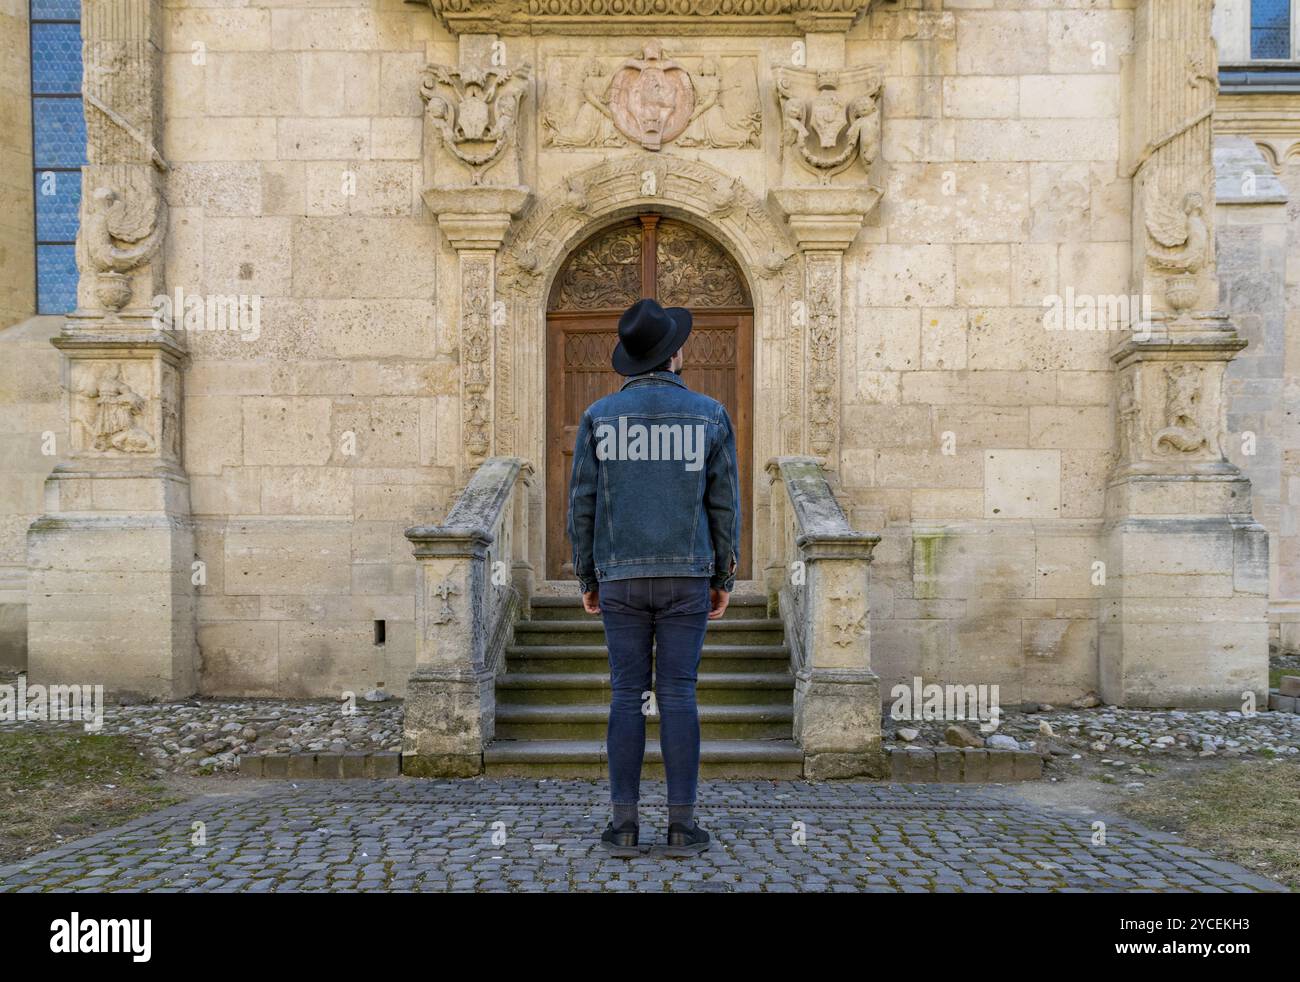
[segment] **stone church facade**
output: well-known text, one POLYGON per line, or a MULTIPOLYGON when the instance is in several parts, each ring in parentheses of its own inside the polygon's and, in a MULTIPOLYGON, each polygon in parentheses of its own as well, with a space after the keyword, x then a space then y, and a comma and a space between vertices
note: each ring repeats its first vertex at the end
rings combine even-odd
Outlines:
MULTIPOLYGON (((1286 250, 1281 185, 1217 206, 1214 112, 1219 84, 1210 0, 335 0, 331 1, 83 0, 86 133, 76 310, 4 338, 33 368, 4 376, 14 448, 5 547, 12 645, 35 682, 102 680, 111 690, 146 695, 324 696, 382 686, 408 698, 408 753, 440 772, 467 772, 493 729, 493 690, 511 633, 550 597, 573 596, 562 538, 564 457, 577 411, 606 385, 613 309, 651 292, 693 306, 699 335, 686 375, 735 406, 746 482, 746 594, 761 595, 784 621, 796 682, 795 736, 835 774, 878 746, 880 701, 898 681, 999 685, 1003 703, 1067 701, 1092 692, 1120 706, 1237 706, 1267 690, 1271 535, 1252 498, 1253 459, 1236 425, 1254 392, 1238 369, 1252 353, 1220 289, 1222 221, 1286 250), (40 435, 54 434, 56 454, 39 456, 40 435)), ((1285 466, 1263 475, 1278 501, 1285 466)))

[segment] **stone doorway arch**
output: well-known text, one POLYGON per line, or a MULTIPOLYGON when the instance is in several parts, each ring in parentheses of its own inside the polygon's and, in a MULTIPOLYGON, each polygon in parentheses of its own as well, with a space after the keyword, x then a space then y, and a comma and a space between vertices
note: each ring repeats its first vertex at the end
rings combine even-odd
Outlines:
MULTIPOLYGON (((742 543, 737 579, 752 580, 753 480, 753 309, 747 283, 733 258, 715 241, 691 223, 649 212, 599 228, 566 257, 548 298, 546 372, 547 430, 544 470, 546 501, 566 499, 574 442, 583 407, 619 389, 622 379, 611 370, 610 357, 617 340, 617 322, 624 309, 642 297, 656 298, 666 306, 685 306, 694 312, 694 329, 686 346, 683 376, 689 387, 719 400, 727 408, 735 433, 741 485, 742 543)), ((572 578, 571 558, 562 523, 550 521, 546 533, 545 577, 550 580, 572 578)))
MULTIPOLYGON (((508 234, 497 265, 497 298, 505 306, 496 331, 493 438, 498 453, 540 462, 546 459, 546 377, 547 302, 563 262, 582 242, 604 227, 648 212, 685 222, 719 244, 735 262, 749 292, 754 313, 753 336, 753 475, 762 475, 765 461, 777 455, 802 453, 809 444, 805 386, 808 328, 801 315, 802 281, 794 248, 783 225, 738 180, 702 163, 646 153, 606 162, 575 174, 541 197, 508 234)), ((530 555, 544 556, 545 528, 564 519, 564 502, 549 501, 543 480, 532 489, 530 555)), ((753 532, 750 537, 751 576, 760 577, 767 559, 766 489, 753 481, 753 532)))

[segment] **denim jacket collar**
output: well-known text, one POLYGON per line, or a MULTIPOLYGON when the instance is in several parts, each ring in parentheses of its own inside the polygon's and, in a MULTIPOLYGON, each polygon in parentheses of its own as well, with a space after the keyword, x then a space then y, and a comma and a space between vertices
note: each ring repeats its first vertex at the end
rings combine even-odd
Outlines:
POLYGON ((684 381, 675 373, 668 371, 652 371, 650 372, 628 377, 621 386, 620 391, 635 383, 647 382, 664 383, 670 383, 683 388, 687 388, 684 381))

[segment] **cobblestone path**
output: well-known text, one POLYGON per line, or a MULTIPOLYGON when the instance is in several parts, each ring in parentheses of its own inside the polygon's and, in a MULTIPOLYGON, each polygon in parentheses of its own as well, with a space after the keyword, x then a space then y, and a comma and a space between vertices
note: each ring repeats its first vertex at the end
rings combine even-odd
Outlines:
MULTIPOLYGON (((1008 788, 754 781, 702 783, 697 818, 715 836, 712 851, 690 860, 668 858, 652 846, 640 859, 615 859, 600 851, 597 839, 607 820, 604 786, 582 781, 486 780, 438 781, 394 780, 255 783, 234 793, 204 796, 135 820, 127 825, 0 868, 0 891, 56 890, 195 891, 654 891, 783 892, 804 891, 1197 891, 1204 892, 1282 890, 1281 886, 1180 843, 1179 839, 1120 820, 1105 820, 1104 844, 1094 844, 1096 816, 1067 815, 1025 803, 1008 788)), ((666 811, 662 782, 643 783, 642 839, 662 842, 666 811)))

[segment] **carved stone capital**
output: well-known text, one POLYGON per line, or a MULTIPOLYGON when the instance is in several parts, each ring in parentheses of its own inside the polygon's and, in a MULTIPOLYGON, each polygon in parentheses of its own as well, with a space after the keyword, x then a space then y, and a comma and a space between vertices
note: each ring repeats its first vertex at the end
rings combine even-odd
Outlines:
POLYGON ((423 193, 423 198, 431 213, 437 216, 439 225, 456 251, 473 250, 498 250, 503 242, 513 221, 524 209, 532 193, 525 187, 462 186, 428 188, 423 193))
POLYGON ((768 199, 789 224, 798 248, 803 252, 828 250, 842 252, 849 248, 866 221, 875 213, 883 193, 876 187, 823 187, 781 187, 769 190, 768 199))

